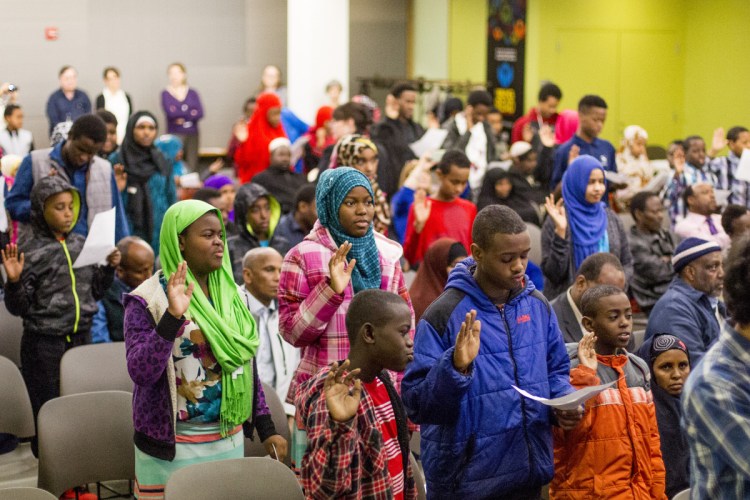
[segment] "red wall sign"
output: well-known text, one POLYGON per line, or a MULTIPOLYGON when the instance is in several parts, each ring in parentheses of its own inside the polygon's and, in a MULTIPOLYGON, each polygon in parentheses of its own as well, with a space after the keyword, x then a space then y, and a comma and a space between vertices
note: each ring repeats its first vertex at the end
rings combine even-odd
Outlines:
POLYGON ((53 26, 49 26, 51 27, 45 27, 45 39, 48 41, 54 41, 58 39, 58 28, 53 26))

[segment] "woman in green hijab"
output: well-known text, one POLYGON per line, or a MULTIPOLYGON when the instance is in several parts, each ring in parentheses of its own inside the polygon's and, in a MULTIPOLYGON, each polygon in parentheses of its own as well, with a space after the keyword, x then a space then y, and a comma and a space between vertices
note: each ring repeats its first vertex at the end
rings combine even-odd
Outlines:
POLYGON ((249 438, 255 428, 270 455, 283 461, 288 443, 276 433, 257 374, 254 358, 259 343, 255 323, 237 291, 226 246, 226 236, 220 212, 209 204, 194 199, 174 204, 165 214, 160 234, 162 270, 124 297, 125 314, 124 325, 128 370, 134 382, 133 412, 136 453, 136 494, 159 499, 169 475, 176 469, 196 463, 244 456, 243 430, 249 438))

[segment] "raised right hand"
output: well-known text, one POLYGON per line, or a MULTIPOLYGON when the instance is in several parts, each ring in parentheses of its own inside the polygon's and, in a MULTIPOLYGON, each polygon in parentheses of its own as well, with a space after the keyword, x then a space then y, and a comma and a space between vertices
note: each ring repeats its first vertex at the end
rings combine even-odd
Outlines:
POLYGON ((426 193, 422 190, 418 190, 415 194, 413 203, 415 219, 414 225, 417 233, 421 232, 429 217, 431 210, 431 200, 428 199, 426 193))
POLYGON ((553 221, 555 225, 555 231, 563 240, 566 236, 567 220, 562 198, 555 203, 554 200, 554 196, 551 194, 547 196, 545 203, 545 207, 548 215, 553 221))
POLYGON ((170 277, 167 283, 168 310, 170 314, 176 318, 181 318, 188 309, 193 292, 195 284, 191 283, 187 286, 185 285, 187 273, 187 263, 184 261, 179 264, 177 269, 170 277))
POLYGON ((580 147, 577 145, 573 145, 570 150, 569 152, 568 159, 568 165, 580 155, 580 147))
POLYGON ((597 339, 593 332, 587 332, 578 344, 578 356, 580 365, 587 367, 594 371, 596 371, 598 364, 595 348, 595 344, 597 339))
POLYGON ((359 368, 351 371, 345 377, 344 374, 351 363, 348 359, 339 367, 337 362, 334 362, 325 381, 324 388, 324 394, 327 408, 332 419, 338 422, 345 422, 353 418, 357 412, 361 397, 362 383, 358 376, 360 372, 359 368), (353 382, 353 387, 350 387, 353 382))
POLYGON ((478 354, 480 345, 481 322, 476 319, 476 311, 472 310, 466 314, 465 320, 462 324, 456 339, 456 343, 453 358, 453 364, 456 370, 460 372, 466 372, 471 364, 478 354))
POLYGON ((25 260, 25 256, 22 252, 19 256, 17 245, 10 243, 1 252, 4 267, 9 281, 14 283, 19 281, 21 273, 22 272, 25 260))
POLYGON ((329 262, 330 286, 337 294, 343 293, 351 278, 352 272, 356 263, 356 259, 347 262, 346 256, 353 246, 347 241, 340 246, 331 258, 329 262))
POLYGON ((555 141, 555 134, 551 126, 547 124, 543 124, 539 131, 539 136, 543 146, 550 148, 554 147, 555 141))

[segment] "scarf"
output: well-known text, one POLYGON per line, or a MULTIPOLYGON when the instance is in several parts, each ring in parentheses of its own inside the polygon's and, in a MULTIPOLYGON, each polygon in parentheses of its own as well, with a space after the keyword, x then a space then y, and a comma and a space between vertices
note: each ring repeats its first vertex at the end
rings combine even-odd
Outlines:
POLYGON ((347 241, 351 243, 352 247, 347 256, 347 260, 356 259, 356 263, 351 275, 352 285, 355 293, 365 289, 380 288, 381 282, 381 269, 379 255, 376 244, 372 224, 368 229, 367 233, 361 237, 354 237, 346 234, 339 220, 339 209, 346 197, 352 189, 358 186, 364 187, 374 199, 374 195, 369 181, 364 174, 350 167, 342 167, 324 171, 320 176, 316 190, 316 203, 320 222, 330 233, 337 247, 347 241))
POLYGON ((602 251, 609 251, 607 236, 608 218, 604 202, 590 203, 584 198, 591 174, 595 169, 600 169, 604 175, 604 170, 600 162, 590 155, 582 155, 571 162, 562 178, 562 192, 571 233, 573 247, 575 270, 579 268, 581 264, 589 255, 602 251))
POLYGON ((235 154, 235 160, 237 167, 237 172, 241 185, 250 181, 254 175, 266 169, 270 162, 270 153, 268 149, 270 142, 277 137, 288 137, 281 123, 274 127, 268 122, 267 115, 272 108, 281 108, 282 104, 278 96, 272 93, 264 93, 257 98, 256 107, 248 124, 248 137, 240 146, 235 154))
MULTIPOLYGON (((361 154, 364 149, 370 149, 378 155, 378 149, 372 141, 366 137, 356 134, 343 136, 337 143, 332 156, 335 164, 333 168, 344 166, 350 166, 356 168, 356 165, 361 158, 361 154)), ((386 230, 391 223, 391 211, 390 206, 387 201, 386 195, 381 189, 376 178, 370 179, 372 189, 374 196, 375 214, 375 218, 379 225, 386 230)))
MULTIPOLYGON (((209 274, 208 285, 211 301, 206 297, 193 276, 188 263, 187 282, 196 284, 186 316, 196 323, 208 341, 215 358, 222 368, 222 396, 220 414, 221 434, 224 438, 230 430, 246 421, 251 414, 253 402, 253 372, 251 361, 257 351, 259 340, 255 323, 239 294, 234 281, 224 228, 222 224, 222 235, 225 249, 221 268, 209 274)), ((178 235, 196 220, 205 214, 212 211, 222 220, 219 210, 204 202, 196 200, 186 200, 172 205, 166 212, 160 234, 160 258, 165 278, 171 276, 183 259, 179 249, 178 235)))
POLYGON ((153 228, 154 226, 151 195, 148 186, 149 179, 155 174, 166 176, 170 175, 170 164, 158 148, 154 145, 147 147, 139 145, 134 139, 134 129, 140 117, 147 117, 157 123, 154 115, 147 111, 139 111, 132 115, 127 124, 126 133, 119 153, 127 175, 127 186, 128 202, 126 208, 127 218, 131 226, 131 231, 135 234, 150 242, 154 239, 153 228))
POLYGON ((419 267, 409 291, 415 316, 415 322, 418 322, 425 310, 443 291, 448 278, 447 266, 458 256, 467 256, 467 252, 458 241, 448 238, 440 238, 431 245, 426 252, 422 263, 419 267))
POLYGON ((311 126, 305 135, 308 139, 308 144, 309 144, 313 154, 318 158, 322 156, 324 150, 336 142, 334 138, 330 134, 326 133, 325 140, 322 147, 318 147, 318 140, 317 135, 319 130, 324 129, 327 122, 332 119, 333 113, 333 108, 329 106, 322 106, 317 110, 315 125, 311 126))

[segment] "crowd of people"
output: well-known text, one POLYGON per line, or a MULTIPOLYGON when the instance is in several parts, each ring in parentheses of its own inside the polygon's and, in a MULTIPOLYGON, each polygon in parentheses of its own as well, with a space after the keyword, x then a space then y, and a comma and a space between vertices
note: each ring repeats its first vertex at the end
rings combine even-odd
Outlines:
MULTIPOLYGON (((694 135, 668 144, 662 161, 648 158, 648 132, 636 124, 625 128, 619 149, 600 137, 608 105, 600 95, 581 96, 576 110, 557 110, 563 91, 551 82, 540 87, 537 105, 506 130, 487 89, 472 90, 464 101, 453 95, 424 117, 414 115, 419 90, 408 82, 393 86, 382 109, 365 94, 341 103, 342 85, 332 80, 313 124, 305 124, 289 109, 279 67, 265 67, 258 90, 244 101, 243 118, 232 125, 226 158, 202 169, 198 156, 199 124, 204 112, 199 93, 187 84, 185 65, 173 63, 161 98, 167 133, 162 135, 155 113, 135 108, 114 66, 103 70, 104 87, 93 108, 70 65, 59 70, 60 86, 48 99, 49 144, 23 129, 23 108, 14 85, 2 85, 5 123, 0 138, 5 214, 0 222, 5 308, 23 319, 22 370, 35 417, 45 403, 59 395, 60 361, 65 351, 90 342, 125 342, 133 395, 136 497, 161 498, 170 473, 186 465, 243 456, 243 437, 256 433, 272 459, 290 460, 307 498, 416 498, 416 475, 424 473, 428 498, 494 498, 523 499, 554 498, 669 498, 691 486, 693 498, 742 498, 750 494, 750 474, 742 452, 750 446, 749 401, 744 384, 750 372, 750 184, 739 167, 750 133, 744 126, 715 130, 708 153, 703 138, 694 135), (100 265, 75 266, 95 217, 114 208, 115 248, 100 265), (576 409, 548 406, 515 390, 550 399, 609 383, 576 409), (281 437, 266 401, 270 396, 282 401, 292 442, 281 437), (416 155, 413 144, 436 127, 446 137, 440 147, 416 155), (419 471, 409 461, 412 433, 420 432, 419 471)), ((11 449, 18 441, 4 434, 0 448, 11 449)), ((90 495, 74 488, 63 497, 90 495)))

